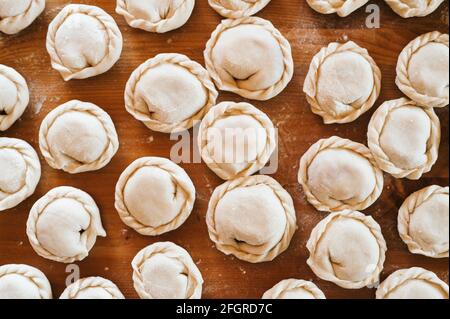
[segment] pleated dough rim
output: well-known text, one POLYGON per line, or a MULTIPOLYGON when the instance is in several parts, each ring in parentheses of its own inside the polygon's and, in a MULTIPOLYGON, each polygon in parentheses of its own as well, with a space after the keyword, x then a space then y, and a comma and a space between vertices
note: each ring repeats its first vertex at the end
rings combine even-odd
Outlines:
POLYGON ((346 210, 340 212, 332 213, 316 225, 312 231, 309 239, 307 243, 307 248, 310 254, 307 263, 315 274, 321 279, 332 282, 341 287, 347 289, 358 289, 373 285, 379 282, 379 277, 384 267, 386 256, 385 256, 387 249, 386 243, 381 231, 380 225, 370 216, 368 216, 356 211, 346 210), (320 268, 315 262, 315 251, 322 238, 329 228, 329 225, 339 218, 354 219, 364 224, 370 231, 378 243, 380 255, 375 269, 372 274, 362 281, 351 281, 339 279, 333 274, 331 274, 327 271, 320 268))
POLYGON ((288 249, 292 238, 297 228, 296 214, 292 198, 288 192, 274 179, 268 176, 262 175, 244 177, 229 181, 216 188, 209 202, 206 218, 209 236, 214 243, 217 249, 226 255, 233 255, 239 259, 245 261, 252 263, 257 263, 268 262, 273 260, 282 253, 288 249), (223 197, 229 192, 235 189, 259 185, 262 184, 272 189, 272 190, 279 200, 285 211, 286 217, 286 221, 285 230, 282 239, 273 247, 268 251, 260 255, 245 252, 239 249, 239 245, 229 245, 221 242, 220 236, 215 227, 215 211, 218 204, 223 197))
POLYGON ((295 290, 293 289, 301 288, 307 291, 313 295, 315 299, 326 299, 326 298, 322 290, 319 289, 313 282, 309 281, 293 279, 287 279, 280 282, 264 293, 262 299, 279 299, 280 295, 290 290, 295 290))
POLYGON ((409 7, 403 0, 384 0, 390 6, 392 10, 400 16, 404 18, 419 17, 423 17, 428 15, 432 13, 441 5, 444 0, 428 0, 427 7, 423 10, 416 8, 409 7))
POLYGON ((144 157, 137 160, 130 164, 121 175, 116 186, 115 197, 115 207, 118 212, 121 219, 124 223, 142 235, 151 236, 157 236, 172 231, 181 227, 190 216, 194 206, 196 195, 195 187, 185 170, 168 159, 156 157, 144 157), (136 172, 145 167, 152 167, 161 169, 170 175, 173 182, 177 184, 177 187, 181 187, 188 197, 184 198, 184 204, 182 210, 173 220, 166 224, 155 228, 151 226, 145 225, 137 220, 131 213, 126 206, 124 196, 124 190, 129 180, 136 172))
POLYGON ((191 294, 184 299, 201 299, 202 291, 203 279, 200 271, 192 259, 188 251, 181 247, 171 242, 159 242, 146 247, 137 253, 131 263, 133 271, 133 275, 132 276, 134 287, 141 299, 155 299, 145 291, 143 280, 140 268, 148 259, 157 254, 162 254, 172 259, 175 259, 184 265, 187 271, 188 283, 187 292, 191 294))
POLYGON ((164 133, 178 133, 190 129, 195 125, 198 120, 199 122, 214 104, 215 106, 218 93, 207 71, 198 63, 181 54, 169 53, 171 54, 160 54, 148 60, 139 66, 132 74, 126 85, 125 94, 125 109, 136 119, 144 123, 151 130, 164 133), (166 123, 152 119, 149 114, 140 112, 134 108, 134 98, 136 87, 142 77, 148 70, 164 63, 172 64, 184 68, 198 79, 208 93, 208 100, 201 110, 189 118, 179 123, 166 123))
POLYGON ((54 261, 67 264, 85 259, 95 244, 97 236, 106 237, 106 233, 102 225, 99 209, 91 196, 85 192, 76 188, 63 186, 55 188, 50 191, 36 202, 31 209, 29 215, 26 226, 26 232, 31 245, 35 252, 42 257, 54 261), (80 239, 83 244, 86 248, 86 253, 81 253, 72 257, 62 257, 54 255, 48 251, 42 246, 37 237, 37 224, 40 216, 51 203, 62 198, 66 198, 74 200, 81 204, 90 216, 90 226, 81 234, 80 239))
POLYGON ((335 7, 331 4, 329 0, 307 0, 308 5, 314 10, 319 13, 324 14, 332 14, 336 13, 339 17, 346 17, 366 4, 370 0, 345 0, 343 4, 339 7, 335 7))
POLYGON ((79 280, 66 287, 66 288, 58 299, 75 299, 79 293, 86 289, 95 288, 101 288, 107 292, 113 299, 125 299, 122 293, 117 286, 111 281, 107 279, 100 277, 87 277, 79 280))
POLYGON ((43 272, 36 268, 28 265, 22 264, 9 264, 0 266, 0 278, 7 275, 19 275, 28 279, 38 288, 41 299, 52 299, 52 291, 50 283, 46 276, 43 272))
POLYGON ((202 157, 207 166, 221 178, 225 180, 229 180, 241 177, 249 176, 255 173, 264 167, 269 160, 276 147, 275 129, 273 123, 267 115, 249 103, 242 102, 238 103, 232 102, 222 102, 211 109, 202 121, 199 129, 198 140, 199 149, 202 157), (229 174, 226 170, 221 168, 222 164, 216 163, 209 152, 207 147, 208 143, 207 135, 208 129, 212 127, 217 120, 228 117, 227 114, 231 111, 238 111, 238 114, 231 114, 229 117, 236 116, 243 115, 250 116, 261 124, 261 127, 265 129, 267 134, 267 142, 262 153, 258 154, 257 161, 248 163, 247 167, 234 175, 229 174))
POLYGON ((377 164, 370 150, 365 145, 346 139, 341 138, 337 136, 332 137, 327 139, 321 139, 310 147, 308 151, 304 154, 300 160, 300 167, 298 176, 298 180, 301 185, 309 203, 314 206, 317 210, 325 212, 337 212, 345 210, 363 210, 371 206, 380 196, 383 190, 384 182, 383 172, 378 168, 377 164), (372 167, 376 181, 376 185, 370 196, 357 205, 350 205, 341 201, 341 205, 332 208, 328 203, 321 202, 313 193, 308 184, 308 169, 311 164, 319 153, 328 149, 342 149, 350 151, 368 160, 372 167))
POLYGON ((208 0, 209 4, 217 13, 226 18, 232 19, 236 19, 244 17, 248 17, 253 15, 264 9, 270 2, 272 0, 259 0, 249 8, 244 10, 234 10, 226 8, 220 4, 217 0, 208 0))
POLYGON ((429 116, 431 124, 431 131, 427 146, 427 154, 428 161, 423 166, 408 170, 397 167, 389 158, 382 148, 379 141, 387 119, 390 113, 397 108, 409 106, 414 107, 421 107, 416 102, 403 98, 384 102, 374 113, 368 127, 368 145, 379 167, 384 171, 397 178, 407 178, 411 180, 417 180, 421 178, 424 173, 430 172, 433 166, 436 162, 438 158, 441 135, 440 121, 432 108, 423 108, 423 111, 429 116))
POLYGON ((418 207, 428 200, 432 196, 441 194, 449 196, 449 187, 443 187, 435 185, 432 185, 416 192, 410 195, 404 202, 398 212, 398 228, 399 234, 411 253, 418 254, 434 258, 444 258, 449 257, 449 251, 437 254, 436 252, 427 250, 414 240, 409 233, 410 216, 414 213, 417 207, 418 207))
POLYGON ((419 105, 425 108, 432 107, 441 108, 449 105, 449 98, 435 97, 430 96, 419 93, 414 87, 409 78, 408 70, 410 61, 413 55, 421 48, 430 43, 440 43, 449 46, 449 35, 434 31, 421 35, 410 42, 402 51, 399 56, 396 68, 396 84, 401 91, 412 100, 416 102, 419 105))
POLYGON ((314 56, 311 62, 309 70, 304 82, 303 90, 306 95, 307 100, 311 107, 312 112, 322 117, 325 124, 335 124, 333 123, 343 124, 353 122, 373 107, 380 94, 381 88, 381 82, 382 76, 381 71, 376 63, 366 49, 362 48, 352 41, 349 41, 343 44, 334 42, 323 48, 314 56), (362 57, 370 64, 373 74, 374 85, 371 94, 363 104, 359 108, 355 109, 350 113, 340 118, 335 115, 328 112, 321 106, 316 97, 317 93, 317 83, 319 79, 319 74, 321 66, 325 61, 328 58, 334 54, 343 52, 352 52, 362 57))
POLYGON ((46 3, 45 0, 30 0, 30 4, 27 10, 21 14, 12 17, 8 17, 1 19, 0 17, 0 32, 10 35, 16 34, 20 32, 30 26, 41 14, 44 11, 46 3))
POLYGON ((271 99, 281 93, 287 86, 293 77, 294 71, 294 64, 291 50, 291 46, 287 39, 281 34, 279 30, 275 28, 271 22, 257 17, 244 17, 235 20, 231 19, 223 20, 218 26, 212 34, 206 45, 204 55, 206 67, 219 90, 232 92, 242 97, 250 99, 263 101, 271 99), (266 89, 262 90, 251 91, 239 88, 234 85, 228 83, 224 83, 216 70, 212 56, 212 52, 222 33, 227 30, 244 24, 258 26, 263 28, 270 33, 279 44, 283 55, 284 71, 282 77, 277 83, 266 89))

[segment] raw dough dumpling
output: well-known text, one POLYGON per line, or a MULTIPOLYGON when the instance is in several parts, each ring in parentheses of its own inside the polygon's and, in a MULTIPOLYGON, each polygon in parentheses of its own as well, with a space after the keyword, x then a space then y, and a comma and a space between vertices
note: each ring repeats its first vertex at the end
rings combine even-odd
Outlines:
POLYGON ((39 182, 41 175, 41 165, 37 154, 33 148, 26 142, 18 139, 0 137, 0 212, 12 208, 16 206, 33 194, 39 182))
POLYGON ((215 105, 218 93, 207 71, 198 63, 181 54, 160 54, 144 63, 135 70, 128 81, 125 92, 125 105, 128 112, 152 130, 167 133, 176 133, 192 128, 195 123, 201 120, 210 108, 215 105))
POLYGON ((263 295, 262 299, 326 299, 324 294, 313 282, 301 280, 292 279, 288 279, 282 281, 266 292, 263 295))
POLYGON ((358 289, 378 283, 380 274, 383 269, 387 247, 379 225, 374 219, 359 212, 346 210, 341 212, 331 214, 319 223, 313 230, 307 244, 307 248, 310 253, 310 256, 307 262, 315 274, 321 279, 332 282, 341 287, 348 289, 358 289))
POLYGON ((48 53, 50 55, 53 68, 59 72, 66 82, 72 79, 84 79, 98 75, 107 72, 119 60, 122 50, 123 42, 122 35, 116 23, 112 17, 99 7, 79 4, 70 4, 63 9, 49 25, 46 44, 48 53))
POLYGON ((114 283, 109 280, 105 279, 101 277, 89 277, 87 278, 81 279, 68 286, 61 295, 59 299, 90 299, 88 300, 97 299, 125 299, 123 295, 119 289, 114 283))
POLYGON ((18 33, 32 24, 39 15, 44 11, 45 7, 45 0, 0 0, 0 32, 12 35, 18 33))
POLYGON ((55 169, 60 169, 72 174, 98 170, 107 165, 118 150, 119 144, 117 133, 113 122, 108 114, 96 105, 76 100, 72 100, 54 109, 46 116, 41 125, 39 135, 39 142, 41 151, 48 164, 55 169))
POLYGON ((389 101, 382 104, 374 114, 369 124, 368 133, 368 144, 378 165, 381 169, 397 178, 407 178, 413 180, 418 180, 425 173, 429 172, 437 160, 441 135, 440 121, 432 108, 423 108, 412 101, 405 98, 389 101))
POLYGON ((195 200, 195 188, 190 178, 183 169, 168 159, 156 157, 144 157, 133 162, 121 175, 116 187, 115 202, 115 206, 123 222, 134 229, 142 235, 155 236, 177 229, 185 222, 192 212, 195 200))
POLYGON ((57 187, 52 190, 34 204, 30 212, 27 223, 27 235, 31 245, 38 255, 44 258, 55 261, 65 263, 71 263, 85 259, 96 242, 97 236, 106 237, 106 233, 102 226, 99 209, 90 195, 78 189, 70 187, 57 187))
POLYGON ((253 263, 257 263, 271 261, 287 249, 297 228, 295 211, 292 198, 282 186, 271 177, 261 175, 242 178, 227 182, 216 189, 211 197, 206 218, 210 238, 215 244, 218 250, 227 255, 231 254, 242 260, 253 263))
POLYGON ((203 120, 200 126, 198 138, 198 143, 202 158, 211 170, 224 180, 228 180, 252 175, 264 167, 269 160, 276 147, 275 127, 267 115, 250 104, 246 103, 223 102, 212 108, 203 120))
POLYGON ((376 298, 379 299, 449 299, 449 287, 445 282, 439 279, 435 273, 418 267, 414 267, 412 268, 399 270, 390 275, 378 288, 376 292, 376 298))
POLYGON ((195 5, 195 0, 117 0, 116 12, 121 15, 124 16, 127 22, 131 27, 141 29, 150 32, 164 33, 181 27, 189 20, 195 5))
POLYGON ((433 185, 414 193, 408 197, 399 210, 398 221, 398 227, 399 233, 404 242, 408 245, 409 250, 413 253, 419 254, 435 258, 442 258, 449 257, 449 187, 442 187, 433 185))
POLYGON ((374 60, 372 59, 367 50, 360 47, 351 41, 344 44, 336 43, 331 43, 326 47, 322 48, 319 53, 315 55, 311 63, 309 71, 306 77, 303 89, 313 112, 321 116, 326 124, 338 123, 342 124, 351 122, 355 120, 372 108, 379 96, 381 88, 381 72, 374 60))
POLYGON ((271 0, 208 0, 210 6, 218 13, 224 17, 234 19, 251 16, 257 13, 267 6, 271 0))
POLYGON ((294 67, 290 43, 282 35, 269 21, 255 17, 246 17, 235 20, 225 20, 216 28, 207 44, 204 54, 207 68, 217 86, 220 90, 233 92, 245 98, 256 100, 269 100, 283 91, 293 77, 294 67))
POLYGON ((300 168, 298 176, 299 182, 302 186, 308 201, 320 211, 337 212, 344 210, 364 210, 373 204, 379 197, 383 189, 384 181, 382 171, 376 167, 376 163, 369 149, 364 145, 335 136, 328 139, 323 139, 314 144, 303 156, 300 161, 300 168))
POLYGON ((0 300, 5 299, 52 299, 52 292, 50 284, 46 276, 38 269, 31 266, 19 264, 9 264, 7 265, 0 266, 0 300))
POLYGON ((404 48, 399 57, 397 65, 397 74, 396 83, 400 90, 411 99, 424 107, 446 107, 449 103, 449 35, 435 31, 420 36, 415 39, 404 48))
POLYGON ((404 18, 417 17, 423 17, 428 15, 435 11, 442 3, 445 0, 385 0, 388 5, 392 8, 392 10, 402 17, 404 18))
POLYGON ((345 17, 349 15, 358 9, 366 4, 370 0, 307 0, 307 2, 311 8, 320 13, 325 14, 330 14, 337 13, 341 17, 345 17))
POLYGON ((24 112, 29 103, 29 90, 26 81, 18 72, 11 68, 0 64, 0 131, 5 131, 11 127, 24 112))
POLYGON ((202 294, 203 279, 199 270, 189 254, 185 249, 170 242, 160 242, 149 246, 140 251, 135 257, 132 262, 134 287, 141 299, 200 299, 202 294))

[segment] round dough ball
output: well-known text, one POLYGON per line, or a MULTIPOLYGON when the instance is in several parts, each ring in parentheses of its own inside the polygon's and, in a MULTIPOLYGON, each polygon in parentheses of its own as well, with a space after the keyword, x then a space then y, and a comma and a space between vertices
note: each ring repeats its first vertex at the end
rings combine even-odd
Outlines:
POLYGON ((119 60, 122 50, 123 42, 122 35, 116 23, 112 17, 99 7, 79 4, 69 4, 56 16, 49 26, 46 43, 47 50, 51 59, 52 67, 59 72, 65 81, 76 79, 86 79, 107 72, 119 60))
POLYGON ((132 261, 134 287, 138 294, 143 299, 201 299, 203 280, 202 275, 187 251, 171 242, 160 242, 149 246, 140 251, 132 261))
POLYGON ((387 247, 379 225, 374 219, 359 212, 346 210, 341 212, 331 214, 323 220, 314 228, 308 241, 307 246, 310 256, 307 262, 315 274, 323 280, 330 281, 343 288, 350 289, 359 289, 367 286, 376 284, 379 280, 379 276, 383 268, 387 247))
POLYGON ((134 229, 142 235, 155 236, 177 229, 185 222, 192 212, 195 200, 195 188, 190 178, 183 169, 168 159, 155 157, 145 157, 134 161, 122 174, 116 186, 116 200, 115 205, 123 222, 134 229))
POLYGON ((395 12, 399 15, 404 18, 417 17, 423 17, 428 15, 432 13, 441 5, 444 0, 384 0, 391 8, 395 12))
POLYGON ((220 90, 232 92, 249 99, 258 100, 268 100, 281 93, 292 79, 294 70, 290 44, 269 21, 255 17, 248 17, 235 20, 225 20, 216 28, 206 46, 205 55, 206 66, 214 81, 220 90))
POLYGON ((141 29, 150 32, 165 33, 181 27, 188 21, 193 11, 195 4, 195 0, 148 0, 144 1, 140 0, 117 0, 116 12, 121 15, 124 16, 127 22, 131 27, 141 29))
POLYGON ((23 30, 33 23, 38 16, 44 11, 45 7, 45 0, 2 0, 0 3, 0 32, 11 35, 16 34, 23 30))
POLYGON ((267 6, 271 0, 208 0, 209 5, 218 13, 224 17, 229 18, 235 19, 239 18, 246 17, 256 14, 267 6))
POLYGON ((90 195, 78 189, 70 187, 57 187, 52 190, 34 204, 30 212, 27 223, 27 235, 31 245, 38 255, 44 258, 55 261, 65 263, 71 263, 85 259, 96 242, 97 236, 106 237, 106 233, 102 226, 99 209, 90 195))
POLYGON ((250 177, 240 178, 226 183, 215 189, 210 201, 206 218, 210 237, 220 251, 227 255, 231 254, 242 260, 253 263, 257 263, 271 261, 287 249, 297 227, 296 222, 296 216, 292 198, 277 181, 267 176, 260 175, 250 177))
POLYGON ((26 265, 11 264, 0 266, 0 300, 7 299, 52 299, 52 292, 50 284, 46 276, 39 269, 26 265))
POLYGON ((337 15, 341 17, 345 17, 349 15, 358 9, 366 4, 369 0, 307 0, 308 5, 313 9, 318 12, 324 14, 332 14, 337 13, 337 15))
POLYGON ((319 211, 338 212, 344 210, 364 210, 373 204, 380 196, 384 186, 383 174, 377 167, 370 151, 364 145, 335 136, 328 139, 323 139, 314 144, 301 158, 298 179, 303 188, 309 202, 319 211))
POLYGON ((91 300, 96 299, 125 299, 125 298, 119 289, 114 283, 109 280, 105 279, 101 277, 88 277, 77 281, 70 285, 64 290, 59 299, 87 299, 91 300))
POLYGON ((326 299, 324 294, 313 282, 301 280, 292 279, 288 279, 282 281, 269 290, 264 293, 262 299, 326 299))
POLYGON ((60 169, 72 174, 98 170, 106 166, 111 160, 118 150, 119 144, 117 133, 113 122, 108 114, 95 104, 73 100, 54 109, 46 116, 41 125, 39 135, 39 142, 41 151, 48 164, 53 168, 60 169))

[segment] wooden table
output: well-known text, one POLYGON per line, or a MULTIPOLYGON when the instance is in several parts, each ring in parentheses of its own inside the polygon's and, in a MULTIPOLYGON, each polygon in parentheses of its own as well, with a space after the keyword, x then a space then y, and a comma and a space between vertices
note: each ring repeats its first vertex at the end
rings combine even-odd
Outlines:
MULTIPOLYGON (((206 0, 198 0, 190 21, 182 29, 162 35, 148 33, 128 27, 123 18, 115 13, 115 1, 109 0, 76 1, 102 7, 115 18, 124 36, 124 50, 121 59, 112 70, 105 74, 88 80, 64 82, 56 71, 52 70, 45 47, 46 27, 68 1, 48 0, 46 11, 30 28, 15 36, 0 35, 0 63, 16 68, 27 79, 31 94, 31 102, 22 119, 9 130, 0 135, 24 139, 38 149, 38 132, 41 121, 50 110, 73 98, 95 103, 106 110, 115 122, 121 142, 120 150, 109 165, 100 171, 72 176, 63 172, 51 169, 41 156, 43 172, 41 181, 34 195, 16 208, 0 214, 0 264, 23 263, 38 267, 48 276, 53 288, 54 296, 58 297, 65 287, 66 265, 49 261, 37 256, 30 246, 24 229, 29 211, 34 202, 52 188, 65 185, 81 188, 92 195, 101 209, 103 222, 108 234, 108 238, 100 238, 87 259, 79 264, 82 277, 97 275, 113 280, 128 298, 137 297, 132 285, 130 262, 139 250, 156 241, 172 241, 186 248, 200 268, 205 280, 203 298, 260 298, 264 292, 282 279, 293 278, 312 280, 324 291, 328 298, 374 298, 374 289, 346 290, 316 278, 306 263, 308 253, 305 245, 312 229, 325 215, 308 204, 297 180, 298 162, 301 155, 318 139, 335 135, 366 143, 367 125, 375 107, 363 117, 352 123, 344 125, 324 125, 319 117, 312 114, 301 89, 312 57, 322 47, 333 41, 353 40, 363 47, 367 48, 383 72, 382 92, 376 106, 387 100, 403 96, 395 84, 395 67, 398 55, 406 44, 418 35, 434 30, 448 32, 448 1, 433 14, 424 18, 404 19, 398 16, 382 1, 375 1, 381 8, 381 29, 367 29, 365 25, 366 14, 362 8, 347 18, 317 14, 302 0, 275 0, 258 16, 271 20, 291 42, 295 64, 295 77, 286 90, 279 96, 267 102, 252 102, 269 115, 279 129, 280 167, 274 177, 288 190, 295 200, 299 228, 288 250, 273 262, 253 265, 224 255, 215 249, 208 236, 205 218, 208 203, 212 190, 223 182, 203 164, 182 164, 196 185, 198 198, 192 215, 179 230, 155 238, 141 236, 123 224, 114 208, 114 189, 119 176, 128 164, 142 156, 169 156, 171 148, 177 141, 171 141, 168 135, 152 132, 125 112, 123 96, 125 84, 133 70, 143 62, 159 53, 174 52, 185 54, 203 64, 203 52, 206 42, 221 19, 208 5, 206 0)), ((383 279, 397 269, 415 266, 420 266, 436 272, 440 278, 448 282, 448 259, 433 259, 410 254, 397 233, 397 210, 409 194, 431 184, 448 185, 449 181, 449 113, 448 108, 436 110, 441 120, 443 140, 438 161, 433 170, 419 181, 397 180, 385 174, 385 190, 377 203, 367 210, 380 224, 388 245, 388 250, 383 279)), ((237 95, 220 94, 220 100, 242 101, 237 95)))

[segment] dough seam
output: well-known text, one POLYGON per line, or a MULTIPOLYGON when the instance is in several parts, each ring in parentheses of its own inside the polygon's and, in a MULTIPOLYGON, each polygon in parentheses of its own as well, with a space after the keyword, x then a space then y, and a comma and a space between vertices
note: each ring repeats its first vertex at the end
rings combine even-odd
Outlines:
POLYGON ((425 11, 419 8, 415 8, 410 6, 403 0, 384 0, 391 8, 395 12, 400 16, 404 18, 419 17, 423 17, 428 15, 435 11, 440 5, 444 0, 427 0, 427 5, 425 11))
POLYGON ((29 7, 22 13, 16 16, 12 16, 3 18, 3 20, 0 16, 0 32, 11 35, 18 33, 32 24, 37 18, 45 9, 45 0, 30 0, 29 7))
POLYGON ((341 17, 345 17, 349 15, 360 8, 368 2, 368 0, 344 0, 341 6, 339 8, 331 3, 335 4, 335 1, 329 0, 307 0, 307 2, 311 8, 318 12, 322 14, 330 14, 337 13, 341 17))
POLYGON ((237 10, 229 9, 220 4, 218 0, 208 0, 210 6, 218 13, 222 16, 226 18, 232 19, 236 19, 253 15, 257 13, 263 9, 269 4, 270 0, 260 0, 256 2, 249 7, 244 9, 237 10))
POLYGON ((291 279, 287 279, 282 281, 264 293, 262 299, 279 299, 280 295, 291 290, 301 288, 307 291, 313 295, 317 299, 326 299, 324 294, 313 282, 302 280, 291 279))
POLYGON ((109 280, 105 279, 101 277, 89 277, 87 278, 81 279, 73 283, 66 288, 61 295, 59 299, 75 299, 80 292, 87 289, 92 288, 102 288, 110 294, 113 299, 124 299, 123 295, 115 284, 109 280))
POLYGON ((25 277, 34 283, 33 284, 38 288, 41 299, 52 299, 52 294, 50 284, 48 280, 43 273, 39 270, 33 267, 27 265, 17 264, 10 264, 1 266, 0 267, 0 278, 7 275, 12 275, 16 274, 25 277))

